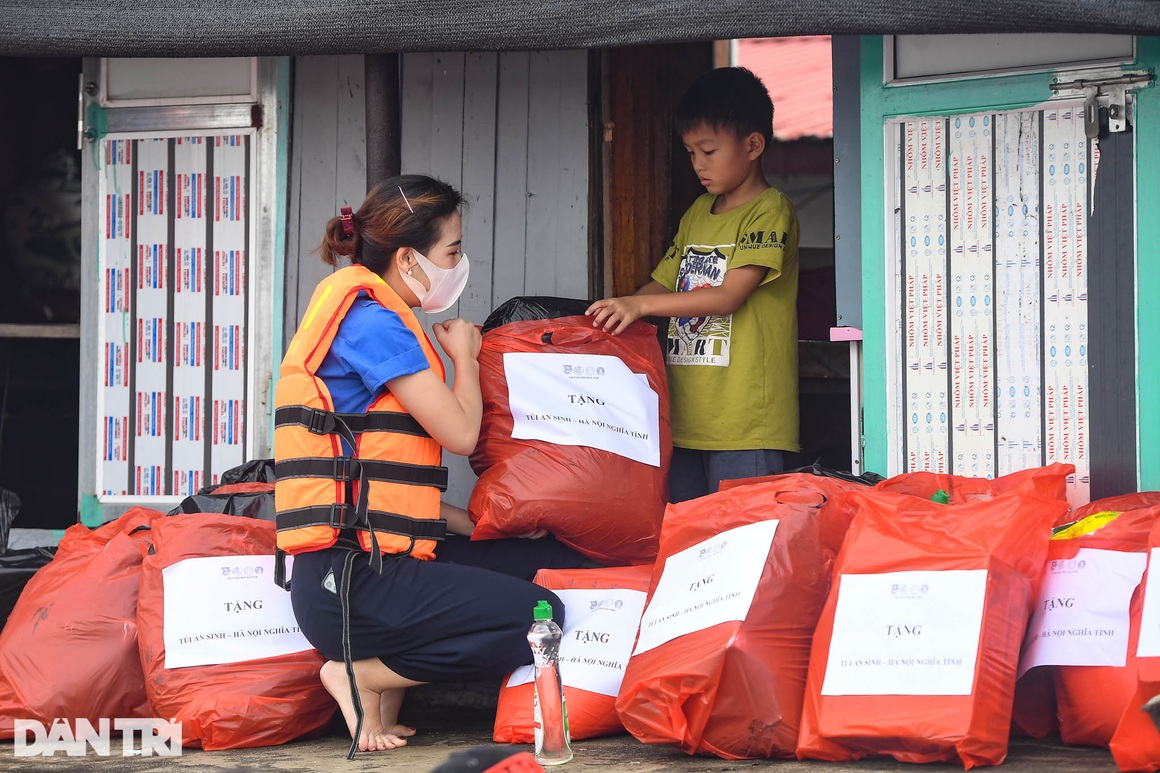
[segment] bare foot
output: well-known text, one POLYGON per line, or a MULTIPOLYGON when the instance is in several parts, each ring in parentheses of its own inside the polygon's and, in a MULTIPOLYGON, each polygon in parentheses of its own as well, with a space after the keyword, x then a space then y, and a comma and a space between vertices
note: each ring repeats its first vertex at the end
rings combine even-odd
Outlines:
POLYGON ((390 728, 385 730, 385 734, 397 737, 401 740, 404 746, 407 738, 413 737, 416 733, 416 728, 400 724, 395 724, 390 728))
MULTIPOLYGON (((367 667, 363 665, 371 661, 359 661, 354 664, 355 679, 363 710, 363 722, 358 744, 359 751, 389 750, 406 745, 406 737, 414 734, 414 729, 393 723, 389 729, 383 729, 381 708, 382 692, 361 685, 369 683, 373 684, 375 680, 360 678, 360 671, 365 671, 367 667)), ((349 680, 344 663, 336 661, 327 661, 320 670, 320 678, 324 686, 339 705, 353 739, 358 726, 358 720, 351 693, 349 680)))
POLYGON ((399 713, 405 694, 405 688, 387 689, 382 690, 380 704, 380 720, 387 733, 402 738, 408 738, 416 735, 416 729, 398 722, 399 713))

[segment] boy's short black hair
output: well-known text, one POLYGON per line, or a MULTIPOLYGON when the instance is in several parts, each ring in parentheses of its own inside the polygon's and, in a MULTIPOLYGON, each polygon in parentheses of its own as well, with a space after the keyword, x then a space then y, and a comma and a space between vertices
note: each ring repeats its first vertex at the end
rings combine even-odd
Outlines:
POLYGON ((681 135, 702 125, 733 131, 740 139, 756 131, 763 136, 767 147, 772 144, 773 104, 767 89, 760 79, 744 67, 725 67, 711 70, 698 78, 688 89, 678 103, 675 119, 676 131, 681 135))

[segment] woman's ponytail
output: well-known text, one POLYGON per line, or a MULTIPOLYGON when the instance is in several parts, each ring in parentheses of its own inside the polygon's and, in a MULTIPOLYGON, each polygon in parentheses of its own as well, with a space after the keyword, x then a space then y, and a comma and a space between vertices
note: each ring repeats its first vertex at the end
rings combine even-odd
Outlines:
POLYGON ((341 257, 352 261, 358 252, 360 239, 357 224, 353 233, 349 235, 344 232, 342 217, 333 217, 328 221, 322 243, 318 249, 322 260, 329 265, 337 266, 341 257))
POLYGON ((384 273, 395 251, 400 248, 408 247, 427 253, 438 238, 443 220, 459 209, 462 203, 462 196, 450 185, 426 176, 408 175, 392 178, 375 187, 352 216, 353 233, 346 234, 342 217, 333 217, 328 221, 322 242, 318 249, 322 260, 329 265, 337 266, 341 258, 349 259, 352 263, 363 265, 380 275, 384 273))

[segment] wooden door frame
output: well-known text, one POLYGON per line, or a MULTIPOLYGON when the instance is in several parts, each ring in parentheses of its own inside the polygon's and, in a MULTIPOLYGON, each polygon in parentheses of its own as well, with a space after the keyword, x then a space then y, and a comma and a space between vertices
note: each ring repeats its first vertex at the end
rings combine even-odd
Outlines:
POLYGON ((592 163, 599 166, 592 174, 594 199, 590 210, 599 220, 590 231, 592 242, 593 289, 598 296, 630 295, 647 282, 672 239, 682 214, 702 191, 672 127, 677 102, 691 81, 714 66, 714 42, 625 47, 595 51, 592 61, 594 106, 592 163))

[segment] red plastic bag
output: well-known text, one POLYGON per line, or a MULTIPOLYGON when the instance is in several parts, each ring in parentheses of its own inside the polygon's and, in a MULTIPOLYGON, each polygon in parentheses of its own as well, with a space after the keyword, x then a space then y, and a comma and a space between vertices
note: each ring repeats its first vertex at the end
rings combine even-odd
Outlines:
POLYGON ((235 648, 251 637, 266 641, 265 637, 290 633, 288 624, 270 628, 269 619, 252 616, 262 606, 253 599, 269 599, 269 587, 276 594, 288 594, 273 584, 272 570, 254 561, 187 563, 189 559, 257 557, 274 557, 276 528, 272 522, 218 514, 190 514, 168 517, 154 527, 155 553, 146 557, 142 571, 138 615, 141 660, 149 699, 156 716, 182 722, 182 744, 211 750, 276 745, 319 732, 328 724, 337 706, 320 682, 319 671, 325 659, 308 645, 300 651, 241 661, 167 668, 166 617, 166 574, 176 599, 176 573, 194 568, 205 577, 205 594, 181 617, 181 625, 203 626, 179 640, 183 659, 190 639, 230 640, 235 648), (215 606, 225 604, 237 625, 227 631, 215 606), (218 575, 227 577, 232 586, 226 596, 209 580, 218 575), (261 621, 246 624, 247 618, 261 621))
MULTIPOLYGON (((1044 573, 1045 584, 1051 576, 1075 576, 1078 561, 1087 565, 1085 583, 1099 587, 1102 611, 1095 615, 1101 624, 1089 626, 1099 634, 1099 638, 1079 637, 1084 650, 1107 649, 1113 640, 1108 638, 1114 627, 1114 610, 1103 605, 1111 601, 1108 595, 1116 593, 1130 624, 1124 631, 1124 665, 1058 665, 1053 669, 1061 739, 1065 744, 1107 746, 1137 686, 1135 655, 1143 593, 1140 578, 1147 555, 1149 534, 1160 516, 1160 497, 1151 492, 1106 498, 1073 510, 1066 519, 1076 523, 1076 536, 1068 536, 1066 531, 1056 535, 1051 541, 1044 573), (1105 562, 1106 574, 1094 574, 1096 559, 1105 562), (1134 574, 1129 571, 1132 561, 1139 561, 1134 574)), ((1049 598, 1049 589, 1044 587, 1025 644, 1025 659, 1030 652, 1031 639, 1036 630, 1048 625, 1052 616, 1065 615, 1059 624, 1067 630, 1080 627, 1074 618, 1067 620, 1069 610, 1047 611, 1058 599, 1049 598)), ((1084 604, 1084 600, 1071 597, 1070 602, 1084 604)))
POLYGON ((1141 584, 1132 596, 1129 609, 1130 623, 1125 666, 1059 666, 1055 672, 1055 688, 1061 741, 1066 744, 1108 747, 1139 684, 1135 653, 1138 645, 1140 616, 1143 588, 1141 584))
POLYGON ((1065 480, 1075 467, 1057 464, 989 482, 938 476, 937 483, 921 473, 884 481, 870 491, 852 491, 847 497, 858 509, 835 567, 835 578, 813 641, 797 756, 836 761, 885 754, 907 763, 960 759, 967 768, 1005 759, 1019 655, 1027 619, 1035 599, 1053 521, 1066 510, 1065 480), (938 504, 928 499, 939 487, 951 493, 950 504, 938 504))
POLYGON ((626 730, 646 743, 672 743, 688 754, 711 753, 726 759, 794 757, 811 639, 830 584, 832 565, 851 515, 843 496, 861 485, 805 474, 789 474, 669 506, 662 531, 660 552, 637 645, 627 668, 616 707, 626 730))
POLYGON ((1127 511, 1133 511, 1160 506, 1160 491, 1145 491, 1114 496, 1101 499, 1075 508, 1059 518, 1055 526, 1057 530, 1061 527, 1078 522, 1090 516, 1120 513, 1127 511))
POLYGON ((1160 769, 1160 733, 1150 715, 1142 709, 1143 704, 1160 693, 1160 681, 1148 681, 1140 680, 1123 713, 1111 740, 1108 745, 1120 771, 1139 771, 1151 773, 1160 769))
POLYGON ((36 572, 22 592, 0 636, 0 739, 14 738, 14 719, 31 719, 47 727, 58 717, 66 720, 75 734, 77 719, 87 719, 94 728, 104 719, 151 717, 138 652, 137 601, 142 559, 152 539, 149 527, 164 515, 157 511, 134 507, 121 517, 94 530, 78 524, 67 529, 51 562, 36 572))
MULTIPOLYGON (((575 741, 625 732, 615 710, 617 674, 622 675, 630 653, 652 572, 651 565, 573 570, 540 570, 534 580, 536 584, 557 592, 567 609, 560 668, 568 714, 570 737, 575 741), (595 676, 606 690, 584 689, 585 680, 595 676), (626 640, 617 640, 629 618, 633 620, 633 628, 626 640), (590 661, 575 665, 580 660, 590 661)), ((500 690, 492 740, 499 743, 534 743, 533 690, 529 667, 511 674, 500 690)))
MULTIPOLYGON (((581 316, 507 323, 484 334, 479 360, 484 414, 478 443, 469 460, 478 477, 467 508, 476 526, 472 539, 490 539, 517 536, 541 529, 594 560, 605 565, 651 564, 655 557, 667 496, 667 480, 671 448, 667 383, 663 359, 653 326, 638 321, 616 337, 592 327, 591 318, 581 316), (512 437, 514 426, 504 362, 504 353, 541 353, 559 355, 604 355, 620 359, 632 373, 645 376, 658 401, 659 466, 594 447, 512 437)), ((565 359, 558 367, 572 368, 565 359)))
MULTIPOLYGON (((968 502, 987 501, 1015 489, 1032 491, 1040 496, 1052 499, 1066 499, 1066 479, 1056 474, 1060 465, 1054 464, 1047 467, 1031 468, 992 479, 963 477, 949 474, 922 471, 902 474, 884 480, 875 485, 875 490, 915 496, 927 500, 940 489, 948 493, 950 505, 960 505, 968 502)), ((1068 514, 1060 514, 1061 519, 1068 514)))
MULTIPOLYGON (((1066 728, 1062 734, 1064 743, 1106 745, 1120 718, 1124 704, 1135 690, 1136 678, 1134 665, 1140 599, 1133 597, 1130 609, 1132 625, 1129 635, 1127 672, 1121 667, 1067 667, 1067 676, 1057 680, 1057 666, 1041 665, 1026 671, 1017 681, 1012 720, 1012 732, 1040 739, 1060 731, 1060 710, 1067 714, 1066 728), (1085 729, 1093 724, 1105 726, 1093 735, 1085 729), (1063 697, 1063 704, 1057 702, 1057 690, 1063 697), (1104 679, 1111 679, 1105 691, 1104 679)), ((1048 561, 1073 558, 1080 547, 1104 548, 1112 550, 1145 551, 1153 514, 1120 521, 1113 530, 1089 535, 1096 541, 1076 542, 1053 539, 1049 549, 1048 561)), ((1143 492, 1099 500, 1072 510, 1057 519, 1056 529, 1084 521, 1091 516, 1104 517, 1160 505, 1160 492, 1143 492)))
POLYGON ((1041 666, 1030 670, 1017 679, 1015 689, 1011 723, 1011 735, 1041 739, 1058 732, 1059 726, 1054 677, 1055 666, 1041 666))
POLYGON ((1142 607, 1137 628, 1140 632, 1135 644, 1129 648, 1129 656, 1135 655, 1137 679, 1136 687, 1122 714, 1119 722, 1108 745, 1119 769, 1123 771, 1160 771, 1160 733, 1150 715, 1142 710, 1143 704, 1160 693, 1160 657, 1154 637, 1146 639, 1142 630, 1146 625, 1154 629, 1158 604, 1160 604, 1160 573, 1155 560, 1156 552, 1160 547, 1160 523, 1156 523, 1150 534, 1148 542, 1150 555, 1149 565, 1142 583, 1142 607))

